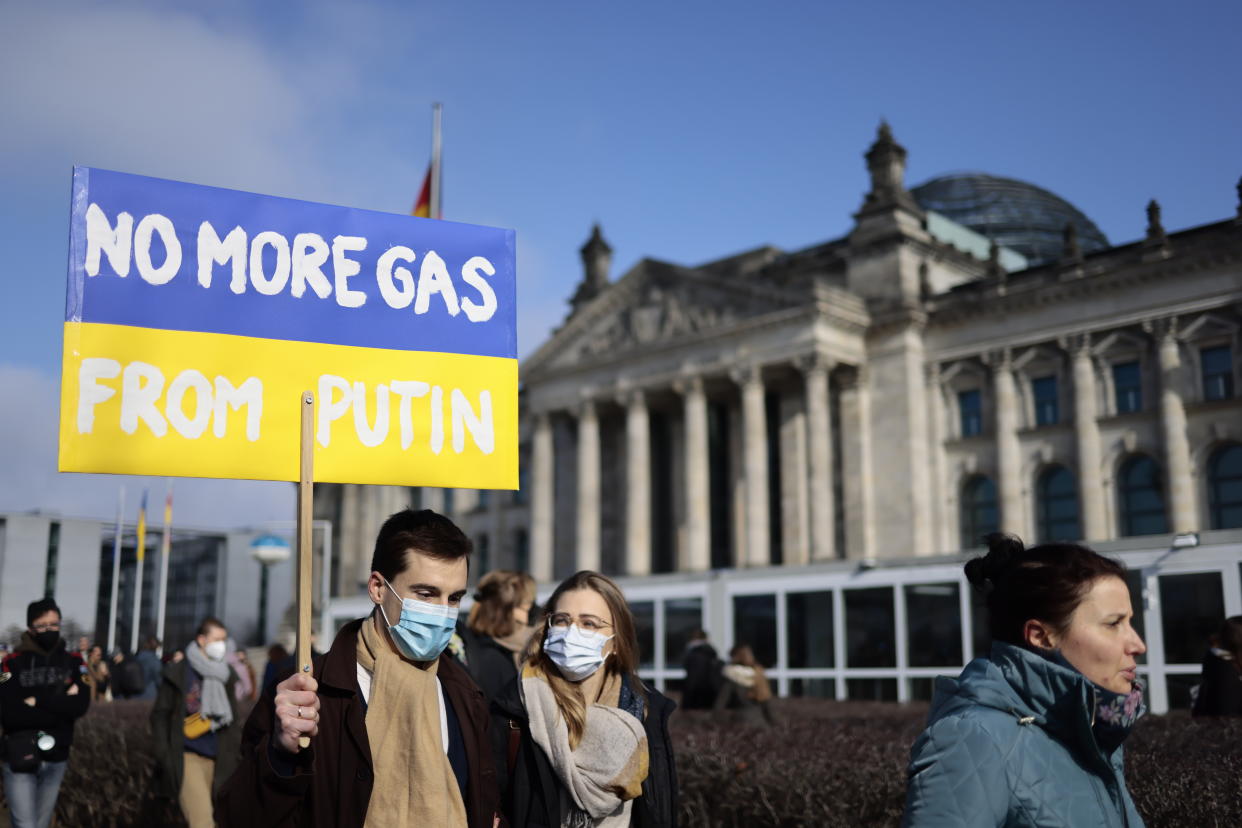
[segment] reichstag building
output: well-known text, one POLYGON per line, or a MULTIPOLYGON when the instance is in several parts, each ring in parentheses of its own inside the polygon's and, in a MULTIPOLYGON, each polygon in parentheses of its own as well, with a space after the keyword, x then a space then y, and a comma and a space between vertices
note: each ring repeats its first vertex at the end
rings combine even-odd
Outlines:
POLYGON ((751 643, 785 695, 905 700, 929 697, 933 676, 955 672, 986 645, 984 626, 960 567, 984 534, 999 529, 1036 541, 1079 538, 1128 564, 1138 623, 1150 647, 1145 666, 1155 711, 1187 705, 1209 631, 1242 608, 1242 192, 1236 215, 1191 229, 1166 230, 1156 201, 1146 205, 1146 229, 1139 240, 1114 244, 1076 207, 1034 184, 983 174, 954 174, 907 188, 904 150, 884 123, 864 156, 871 181, 849 234, 796 252, 763 247, 693 267, 646 258, 613 281, 610 246, 597 225, 582 248, 583 272, 564 322, 522 365, 522 489, 515 493, 321 485, 317 516, 333 521, 338 551, 332 613, 342 619, 359 610, 356 583, 366 578, 372 533, 386 515, 412 502, 449 512, 475 540, 477 572, 498 567, 530 570, 547 593, 559 578, 586 567, 619 576, 642 624, 644 675, 676 690, 686 634, 701 625, 718 647, 751 643))

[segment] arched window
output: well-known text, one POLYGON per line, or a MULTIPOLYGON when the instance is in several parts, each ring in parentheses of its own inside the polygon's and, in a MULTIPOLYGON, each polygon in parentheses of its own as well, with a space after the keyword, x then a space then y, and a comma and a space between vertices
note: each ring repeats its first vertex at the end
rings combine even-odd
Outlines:
POLYGON ((995 485, 990 478, 980 475, 970 478, 963 486, 961 500, 961 547, 968 548, 982 545, 984 536, 998 530, 997 494, 995 485))
POLYGON ((1210 524, 1212 529, 1242 528, 1242 445, 1234 444, 1216 450, 1209 463, 1208 485, 1210 510, 1210 524))
POLYGON ((1076 540, 1080 538, 1078 501, 1074 476, 1065 466, 1056 465, 1048 468, 1039 476, 1036 489, 1037 493, 1038 539, 1040 543, 1076 540))
POLYGON ((1136 455, 1126 460, 1121 468, 1119 478, 1119 490, 1121 521, 1121 534, 1125 536, 1159 534, 1168 532, 1160 470, 1153 459, 1144 455, 1136 455))

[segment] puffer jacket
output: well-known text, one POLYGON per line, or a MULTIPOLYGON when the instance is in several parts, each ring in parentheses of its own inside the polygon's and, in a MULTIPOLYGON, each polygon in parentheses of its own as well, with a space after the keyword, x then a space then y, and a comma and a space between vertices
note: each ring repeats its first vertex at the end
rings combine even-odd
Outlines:
POLYGON ((1138 828, 1144 825, 1125 786, 1121 746, 1106 755, 1091 732, 1097 693, 1083 675, 1021 648, 994 642, 990 657, 973 660, 957 679, 939 678, 927 728, 913 745, 903 826, 1100 826, 1138 828))

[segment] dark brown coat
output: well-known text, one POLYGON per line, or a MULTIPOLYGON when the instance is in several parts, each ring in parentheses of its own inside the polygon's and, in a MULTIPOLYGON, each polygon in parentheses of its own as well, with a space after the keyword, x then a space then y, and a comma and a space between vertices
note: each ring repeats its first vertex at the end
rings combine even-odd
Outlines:
MULTIPOLYGON (((357 682, 357 635, 364 618, 344 626, 326 655, 315 659, 313 672, 319 684, 320 720, 318 736, 295 759, 293 776, 283 777, 271 765, 269 747, 274 724, 274 688, 262 696, 244 727, 240 766, 217 797, 216 816, 221 826, 297 826, 301 828, 347 828, 364 825, 375 773, 364 718, 364 705, 357 682)), ((492 828, 494 816, 499 812, 499 794, 488 735, 488 710, 482 694, 463 668, 446 653, 439 658, 438 674, 447 702, 452 705, 460 723, 469 770, 468 783, 464 796, 469 828, 492 828)))
MULTIPOLYGON (((156 758, 156 768, 153 785, 158 796, 174 800, 178 799, 184 775, 184 721, 186 714, 186 659, 165 665, 155 701, 150 716, 150 722, 156 758)), ((242 731, 234 690, 237 677, 230 669, 226 690, 232 709, 233 721, 228 727, 218 731, 217 754, 213 779, 213 792, 218 792, 235 769, 237 753, 242 731)))

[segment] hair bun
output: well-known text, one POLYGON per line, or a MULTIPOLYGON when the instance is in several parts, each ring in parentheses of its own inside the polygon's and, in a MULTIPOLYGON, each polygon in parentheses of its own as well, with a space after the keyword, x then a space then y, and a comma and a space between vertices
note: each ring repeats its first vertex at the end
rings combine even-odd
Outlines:
POLYGON ((989 550, 985 556, 972 559, 965 566, 965 573, 969 581, 978 588, 985 589, 999 579, 1026 550, 1021 539, 1012 534, 996 532, 988 535, 984 538, 989 550))

